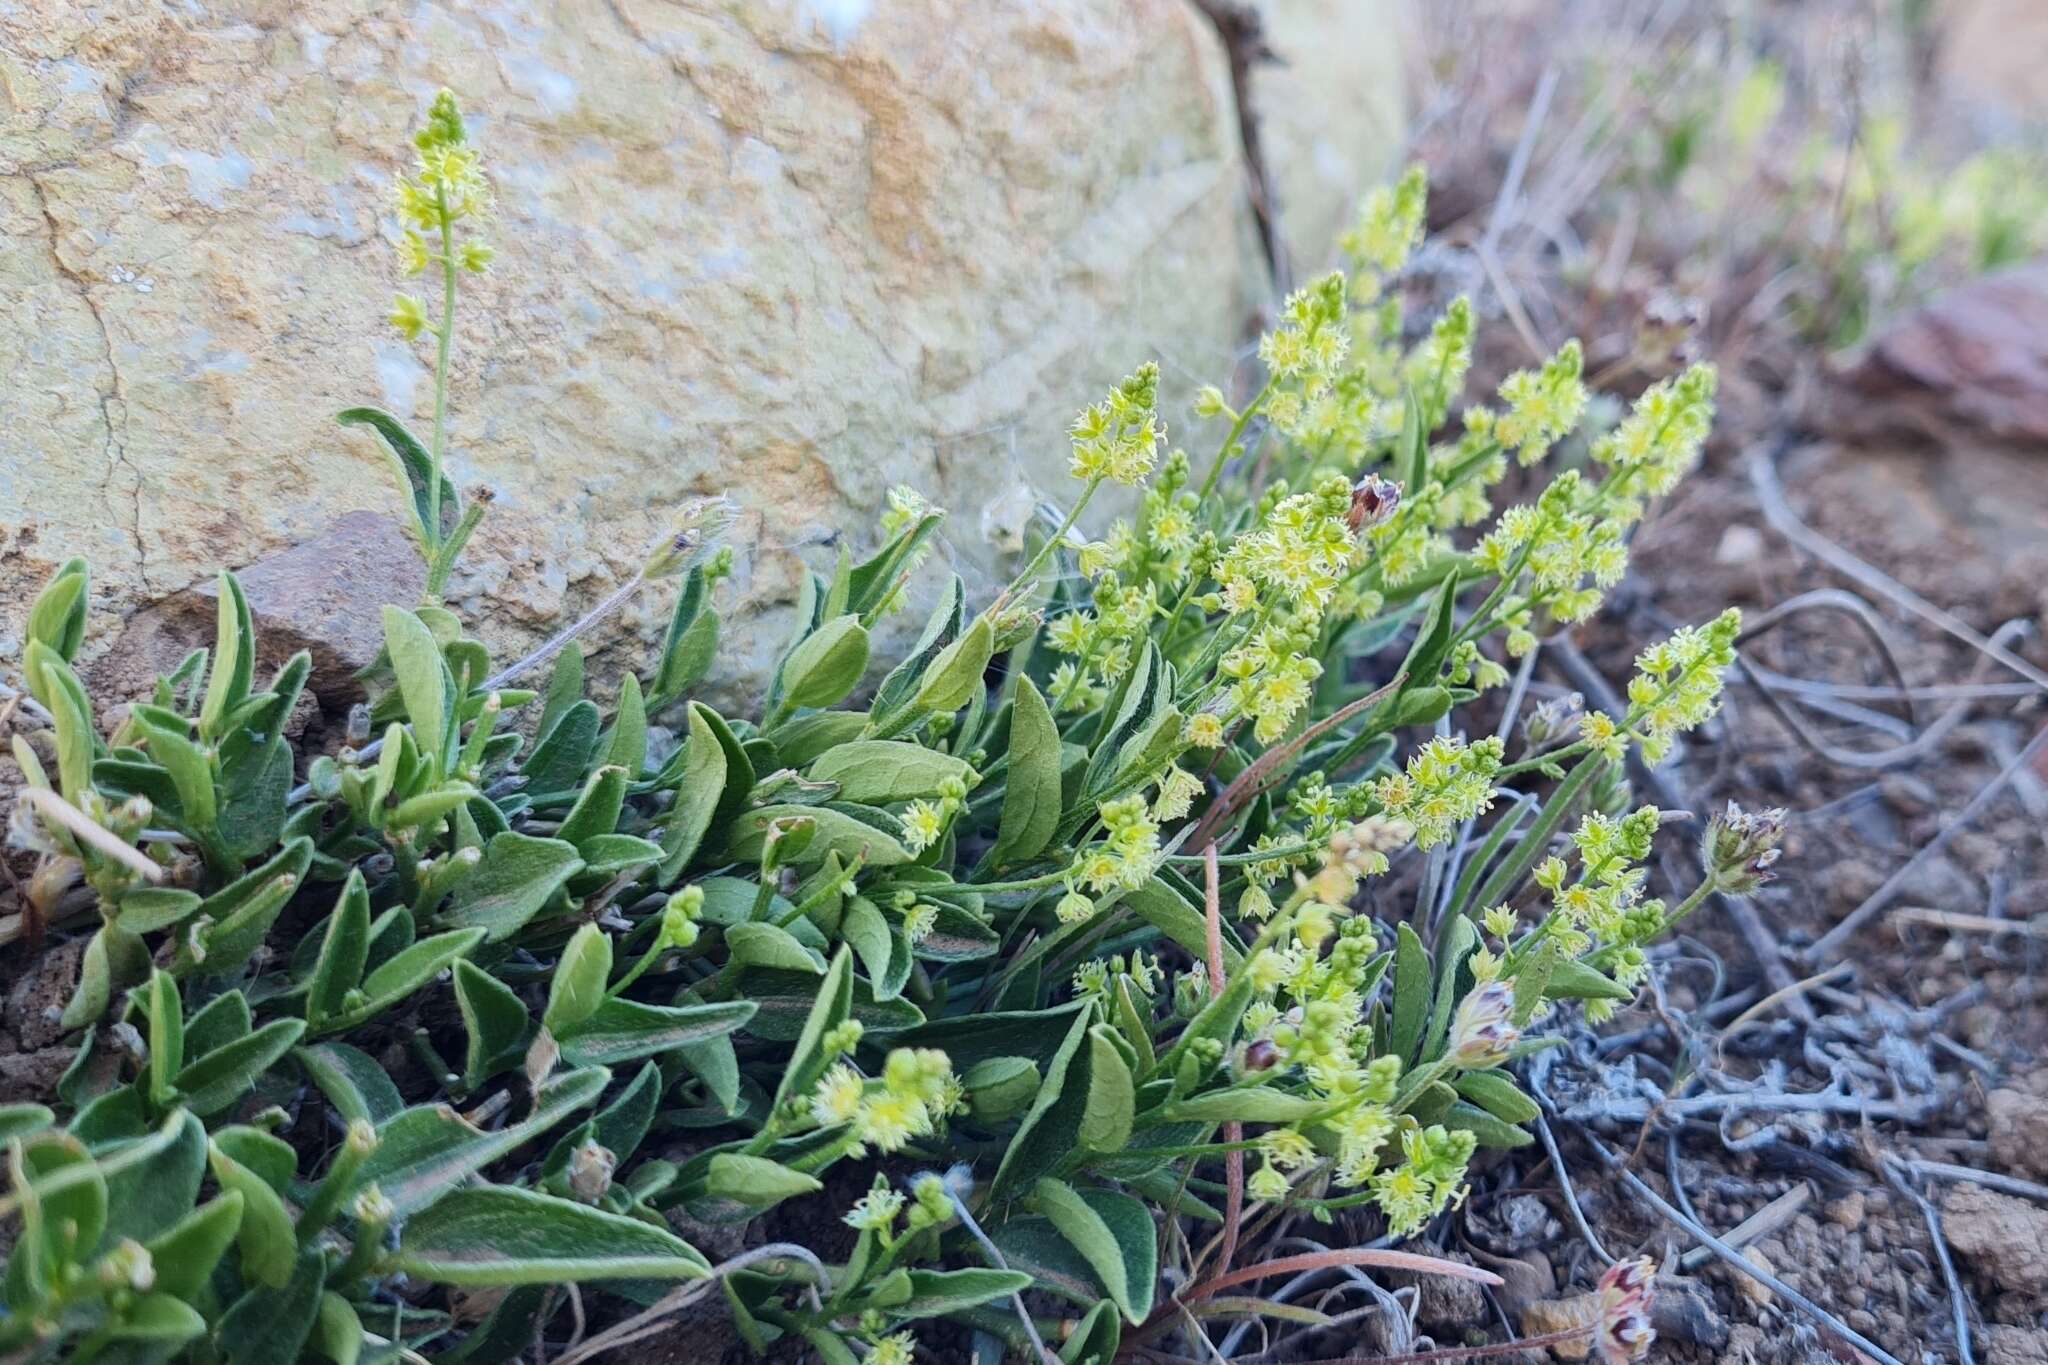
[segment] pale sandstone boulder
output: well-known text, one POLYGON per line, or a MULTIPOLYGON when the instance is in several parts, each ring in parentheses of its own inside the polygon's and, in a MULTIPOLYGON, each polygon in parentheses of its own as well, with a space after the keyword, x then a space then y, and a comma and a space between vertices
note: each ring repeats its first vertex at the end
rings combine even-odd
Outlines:
MULTIPOLYGON (((1269 289, 1246 209, 1236 111, 1218 38, 1188 0, 1071 0, 965 5, 899 0, 585 0, 397 4, 362 0, 230 0, 202 5, 30 0, 0 12, 0 365, 0 592, 18 604, 70 553, 93 558, 99 609, 120 614, 323 534, 343 514, 397 508, 371 436, 333 424, 336 409, 368 401, 430 425, 432 357, 383 323, 395 281, 388 191, 426 101, 443 84, 462 95, 498 190, 495 271, 465 298, 452 397, 452 471, 498 495, 451 589, 457 604, 502 653, 532 643, 627 577, 684 499, 723 492, 740 507, 724 670, 742 684, 773 655, 802 562, 829 566, 841 530, 863 547, 887 487, 910 482, 956 513, 946 554, 984 592, 1003 569, 975 532, 982 503, 1018 483, 1064 498, 1065 424, 1077 408, 1146 357, 1162 360, 1177 402, 1227 371, 1269 289)), ((1272 34, 1301 59, 1258 77, 1301 213, 1296 252, 1319 263, 1357 191, 1387 171, 1400 69, 1390 0, 1269 0, 1272 34)), ((657 636, 666 604, 654 595, 587 643, 657 636)), ((640 661, 639 648, 616 651, 601 672, 640 661)))

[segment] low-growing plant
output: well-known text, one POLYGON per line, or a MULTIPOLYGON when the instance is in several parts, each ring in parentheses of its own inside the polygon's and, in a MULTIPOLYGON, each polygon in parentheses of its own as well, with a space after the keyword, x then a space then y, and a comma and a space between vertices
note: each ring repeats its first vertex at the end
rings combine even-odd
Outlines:
MULTIPOLYGON (((337 754, 295 755, 285 728, 310 667, 300 654, 256 691, 257 638, 240 585, 221 576, 218 634, 104 730, 73 667, 85 637, 86 566, 67 563, 30 610, 21 677, 48 729, 12 743, 26 782, 11 830, 41 860, 25 894, 39 923, 94 927, 64 1019, 79 1047, 53 1103, 0 1108, 15 1232, 0 1320, 0 1359, 85 1361, 502 1360, 521 1355, 584 1282, 576 1360, 631 1341, 701 1295, 719 1294, 745 1342, 802 1341, 824 1361, 901 1365, 937 1318, 1036 1358, 1101 1364, 1201 1313, 1259 1312, 1217 1292, 1262 1271, 1234 1264, 1246 1210, 1371 1211, 1401 1238, 1458 1202, 1476 1148, 1524 1145, 1537 1108, 1509 1073, 1560 1006, 1600 1019, 1634 994, 1651 944, 1715 890, 1748 888, 1775 858, 1776 822, 1740 814, 1714 827, 1697 884, 1674 906, 1645 893, 1658 810, 1626 810, 1625 754, 1652 761, 1712 713, 1738 625, 1732 612, 1645 649, 1622 715, 1550 705, 1474 739, 1479 702, 1546 633, 1589 617, 1626 568, 1629 527, 1696 462, 1710 419, 1714 376, 1702 367, 1648 389, 1614 430, 1589 434, 1536 500, 1494 512, 1493 486, 1575 439, 1588 403, 1575 346, 1460 410, 1473 315, 1459 302, 1413 347, 1385 284, 1422 233, 1421 174, 1369 198, 1344 246, 1352 264, 1293 295, 1260 351, 1270 378, 1239 408, 1211 388, 1195 404, 1225 434, 1204 463, 1164 442, 1157 367, 1145 365, 1074 423, 1072 504, 994 600, 975 610, 953 575, 907 655, 876 666, 869 636, 904 601, 943 516, 910 490, 892 492, 877 551, 804 576, 792 631, 754 716, 723 715, 692 695, 716 653, 717 508, 695 507, 629 586, 681 579, 661 652, 600 708, 568 639, 501 670, 438 595, 484 503, 461 505, 445 473, 445 379, 457 278, 488 259, 455 231, 484 205, 482 166, 443 94, 401 192, 407 265, 444 272, 439 321, 403 299, 394 320, 439 351, 434 440, 423 445, 390 413, 350 410, 392 453, 431 575, 425 601, 388 607, 367 728, 337 754), (774 1242, 714 1267, 669 1222, 742 1223, 824 1203, 850 1227, 850 1249, 774 1242), (1134 510, 1088 541, 1075 528, 1112 485, 1134 510), (846 1206, 825 1177, 850 1170, 867 1192, 846 1206), (553 658, 538 692, 509 685, 553 658)), ((1646 1335, 1635 1288, 1609 1329, 1626 1356, 1646 1335)), ((1352 1251, 1351 1261, 1479 1273, 1400 1252, 1352 1251)))

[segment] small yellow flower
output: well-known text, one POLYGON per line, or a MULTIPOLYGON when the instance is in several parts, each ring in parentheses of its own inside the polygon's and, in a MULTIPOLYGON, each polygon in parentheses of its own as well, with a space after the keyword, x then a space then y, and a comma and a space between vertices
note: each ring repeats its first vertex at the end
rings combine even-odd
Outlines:
POLYGON ((1259 1137, 1260 1149, 1271 1164, 1283 1169, 1298 1169, 1313 1160, 1315 1155, 1313 1144, 1297 1130, 1286 1128, 1277 1128, 1259 1137))
POLYGON ((1275 1201, 1285 1197, 1289 1189, 1289 1182, 1286 1176, 1272 1165, 1268 1164, 1260 1167, 1247 1181, 1247 1190, 1254 1199, 1265 1202, 1275 1201))
POLYGON ((927 801, 919 800, 911 803, 903 814, 904 841, 913 853, 921 853, 939 839, 944 829, 944 820, 939 807, 927 801))
POLYGON ((823 1127, 851 1122, 860 1110, 864 1092, 864 1079, 850 1066, 842 1063, 831 1068, 821 1080, 811 1102, 812 1117, 823 1127))
POLYGON ((913 944, 920 943, 929 936, 936 925, 937 907, 929 903, 918 903, 905 913, 903 920, 903 928, 906 940, 913 944))
POLYGON ((864 1100, 854 1120, 857 1135, 863 1143, 870 1143, 887 1154, 900 1150, 912 1137, 929 1131, 929 1117, 925 1106, 918 1100, 897 1095, 885 1090, 864 1100))
POLYGON ((1160 780, 1152 811, 1153 819, 1163 822, 1178 820, 1187 815, 1195 798, 1202 793, 1203 787, 1200 779, 1176 765, 1170 765, 1166 773, 1160 780))
POLYGON ((901 1194, 892 1190, 883 1189, 872 1191, 858 1200, 841 1221, 858 1230, 885 1231, 891 1228, 905 1201, 901 1194))
POLYGON ((433 260, 432 254, 421 234, 415 230, 408 229, 404 234, 398 248, 398 252, 402 273, 409 276, 421 273, 433 260))
POLYGON ((416 340, 423 332, 432 330, 423 306, 418 299, 410 295, 398 294, 394 298, 389 317, 390 323, 408 340, 416 340))
POLYGON ((1056 918, 1063 924, 1079 923, 1093 916, 1095 912, 1095 904, 1089 897, 1077 890, 1070 888, 1055 906, 1056 918))
POLYGON ((915 1342, 910 1333, 904 1332, 884 1337, 875 1342, 866 1359, 866 1365, 912 1365, 915 1342))

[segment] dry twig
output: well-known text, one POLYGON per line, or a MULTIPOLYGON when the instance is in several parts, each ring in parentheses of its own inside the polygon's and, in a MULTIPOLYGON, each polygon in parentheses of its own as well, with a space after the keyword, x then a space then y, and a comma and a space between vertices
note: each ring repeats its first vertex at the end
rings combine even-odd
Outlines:
POLYGON ((1769 1273, 1657 1194, 1593 1134, 1582 1129, 1581 1134, 1602 1162, 1630 1192, 1668 1222, 1681 1229, 1739 1273, 1762 1284, 1825 1325, 1840 1338, 1883 1365, 1904 1365, 1901 1361, 1783 1281, 1769 1273))
POLYGON ((1868 921, 1886 909, 1922 867, 1939 854, 1956 834, 1969 825, 2012 780, 2015 774, 2048 748, 2048 726, 2044 726, 2015 758, 1981 788, 1945 826, 1867 898, 1801 954, 1802 959, 1812 964, 1838 949, 1868 921))

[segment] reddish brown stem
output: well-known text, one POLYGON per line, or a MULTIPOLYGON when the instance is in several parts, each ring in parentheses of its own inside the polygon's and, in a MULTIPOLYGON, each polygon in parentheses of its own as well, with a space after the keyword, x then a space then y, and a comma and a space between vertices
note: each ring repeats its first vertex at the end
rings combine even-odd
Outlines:
POLYGON ((1190 1299, 1205 1297, 1237 1284, 1268 1277, 1343 1266, 1365 1266, 1403 1270, 1469 1280, 1491 1286, 1503 1283, 1499 1276, 1479 1268, 1422 1254, 1375 1248, 1352 1248, 1284 1257, 1218 1275, 1194 1287, 1186 1297, 1190 1299))
MULTIPOLYGON (((1221 995, 1226 984, 1221 932, 1220 877, 1216 845, 1212 841, 1204 847, 1205 881, 1205 922, 1208 969, 1212 998, 1221 995)), ((1226 1155, 1226 1211, 1217 1274, 1227 1274, 1231 1268, 1236 1250, 1244 1196, 1244 1167, 1243 1152, 1234 1148, 1226 1155)), ((1242 1123, 1234 1120, 1224 1124, 1223 1133, 1226 1143, 1235 1144, 1243 1140, 1242 1123)))
POLYGON ((1343 723, 1377 704, 1395 692, 1405 680, 1405 673, 1400 673, 1382 688, 1349 704, 1288 742, 1267 751, 1245 769, 1219 796, 1199 822, 1190 842, 1197 847, 1213 842, 1234 815, 1264 790, 1273 771, 1290 760, 1309 744, 1343 723))

